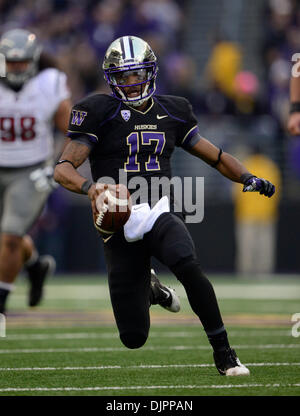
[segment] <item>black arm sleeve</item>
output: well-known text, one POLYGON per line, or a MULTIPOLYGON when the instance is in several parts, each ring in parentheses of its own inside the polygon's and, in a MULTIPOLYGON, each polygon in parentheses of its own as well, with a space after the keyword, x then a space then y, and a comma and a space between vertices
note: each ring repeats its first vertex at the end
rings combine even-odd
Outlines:
POLYGON ((73 141, 83 144, 87 146, 92 150, 94 147, 96 143, 92 142, 87 136, 84 135, 80 136, 80 135, 77 137, 72 139, 72 141, 73 141))

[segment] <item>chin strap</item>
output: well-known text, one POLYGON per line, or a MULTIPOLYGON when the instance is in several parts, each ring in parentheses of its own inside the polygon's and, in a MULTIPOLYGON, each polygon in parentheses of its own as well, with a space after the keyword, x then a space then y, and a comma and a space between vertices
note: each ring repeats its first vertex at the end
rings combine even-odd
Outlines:
POLYGON ((126 103, 126 104, 130 106, 137 107, 141 105, 146 101, 152 96, 156 89, 155 83, 153 90, 151 94, 147 95, 150 84, 150 82, 148 82, 144 90, 140 95, 141 97, 143 94, 147 96, 141 98, 137 100, 132 100, 128 99, 125 93, 118 87, 115 88, 115 89, 121 97, 122 101, 126 103))

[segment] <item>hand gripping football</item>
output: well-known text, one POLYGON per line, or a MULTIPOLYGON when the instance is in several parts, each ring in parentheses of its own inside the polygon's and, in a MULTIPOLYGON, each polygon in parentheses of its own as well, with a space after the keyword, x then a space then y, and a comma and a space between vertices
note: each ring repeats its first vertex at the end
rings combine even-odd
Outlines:
POLYGON ((95 226, 100 233, 105 236, 110 235, 121 229, 125 224, 129 218, 131 211, 131 199, 130 194, 126 186, 121 184, 115 185, 108 185, 104 187, 104 184, 97 184, 97 189, 99 189, 101 193, 96 200, 96 207, 99 215, 96 217, 95 226))

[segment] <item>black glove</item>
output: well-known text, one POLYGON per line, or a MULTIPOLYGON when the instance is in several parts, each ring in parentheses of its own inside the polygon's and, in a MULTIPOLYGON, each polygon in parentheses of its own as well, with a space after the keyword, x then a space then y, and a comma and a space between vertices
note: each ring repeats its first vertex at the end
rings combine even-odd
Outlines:
POLYGON ((248 175, 242 175, 242 180, 244 185, 243 190, 243 192, 258 192, 270 198, 275 192, 275 187, 272 183, 267 180, 263 178, 257 178, 256 176, 246 174, 248 175))

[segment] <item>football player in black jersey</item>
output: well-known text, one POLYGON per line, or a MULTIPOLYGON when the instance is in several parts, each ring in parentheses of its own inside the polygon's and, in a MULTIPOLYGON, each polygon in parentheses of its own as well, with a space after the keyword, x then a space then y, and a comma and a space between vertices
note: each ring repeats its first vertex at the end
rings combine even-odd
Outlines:
MULTIPOLYGON (((252 174, 236 159, 215 146, 199 134, 197 123, 190 104, 185 98, 172 96, 155 95, 155 82, 158 70, 156 57, 148 44, 135 36, 125 36, 114 41, 107 50, 103 64, 105 78, 112 90, 112 95, 98 94, 87 97, 73 107, 69 128, 69 141, 55 169, 55 180, 71 191, 88 195, 91 201, 94 217, 98 214, 95 205, 98 193, 95 182, 104 177, 111 177, 118 184, 120 170, 126 173, 128 180, 136 176, 145 178, 149 185, 153 177, 172 177, 170 159, 175 146, 179 146, 212 166, 229 179, 244 185, 243 191, 257 191, 270 198, 276 189, 271 183, 252 174), (93 182, 81 176, 76 170, 89 157, 93 182)), ((166 289, 151 272, 150 259, 154 256, 169 268, 184 286, 191 307, 202 323, 213 349, 216 367, 221 375, 249 375, 249 370, 241 364, 234 351, 230 346, 212 285, 202 272, 196 255, 193 241, 181 216, 171 210, 159 216, 151 229, 139 241, 127 242, 123 230, 112 235, 104 244, 111 300, 121 340, 127 348, 139 348, 146 342, 150 325, 149 304, 160 304, 174 311, 179 309, 173 302, 176 296, 173 292, 166 293, 166 289)), ((149 205, 157 202, 149 200, 149 205)))

